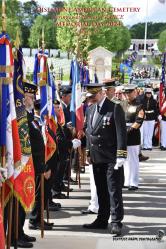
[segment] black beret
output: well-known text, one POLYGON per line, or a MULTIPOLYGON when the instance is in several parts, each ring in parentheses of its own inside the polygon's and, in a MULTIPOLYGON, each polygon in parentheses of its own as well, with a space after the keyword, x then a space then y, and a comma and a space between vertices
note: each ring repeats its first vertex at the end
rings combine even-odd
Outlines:
POLYGON ((32 82, 26 81, 24 81, 23 84, 24 93, 27 93, 36 94, 37 90, 37 85, 32 82))

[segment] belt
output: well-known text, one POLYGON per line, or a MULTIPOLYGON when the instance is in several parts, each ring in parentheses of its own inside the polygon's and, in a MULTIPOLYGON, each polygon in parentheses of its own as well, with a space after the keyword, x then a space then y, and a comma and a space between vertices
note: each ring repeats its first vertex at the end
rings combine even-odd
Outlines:
POLYGON ((126 126, 130 126, 134 123, 126 123, 126 126))
POLYGON ((152 111, 145 111, 145 113, 154 113, 154 110, 150 110, 152 111))

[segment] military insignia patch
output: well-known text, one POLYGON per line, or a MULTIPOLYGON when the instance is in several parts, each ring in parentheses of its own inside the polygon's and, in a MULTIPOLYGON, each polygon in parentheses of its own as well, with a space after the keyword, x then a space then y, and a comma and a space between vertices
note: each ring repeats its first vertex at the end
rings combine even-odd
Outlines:
POLYGON ((31 155, 31 148, 29 136, 28 131, 28 125, 26 117, 22 117, 24 118, 21 118, 18 122, 20 129, 19 128, 20 139, 22 151, 23 154, 29 156, 27 155, 31 155))

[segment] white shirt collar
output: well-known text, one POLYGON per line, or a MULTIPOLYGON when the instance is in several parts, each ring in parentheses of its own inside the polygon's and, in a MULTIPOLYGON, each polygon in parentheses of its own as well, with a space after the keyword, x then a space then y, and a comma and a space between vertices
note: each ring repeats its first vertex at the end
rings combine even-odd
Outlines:
POLYGON ((105 96, 100 103, 97 105, 100 107, 100 111, 106 98, 105 96))

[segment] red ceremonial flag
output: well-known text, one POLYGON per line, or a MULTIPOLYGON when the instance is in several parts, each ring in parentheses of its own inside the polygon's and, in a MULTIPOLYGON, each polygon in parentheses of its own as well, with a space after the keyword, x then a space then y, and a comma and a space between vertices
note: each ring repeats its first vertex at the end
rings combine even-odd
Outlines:
POLYGON ((19 200, 25 211, 30 211, 32 208, 34 203, 35 195, 34 169, 33 165, 29 135, 27 115, 25 108, 24 100, 23 81, 23 62, 24 64, 22 50, 21 48, 17 48, 15 53, 14 68, 14 76, 13 81, 14 91, 14 95, 16 107, 17 121, 18 122, 19 138, 21 145, 21 165, 15 165, 14 178, 14 194, 18 200, 19 200))

